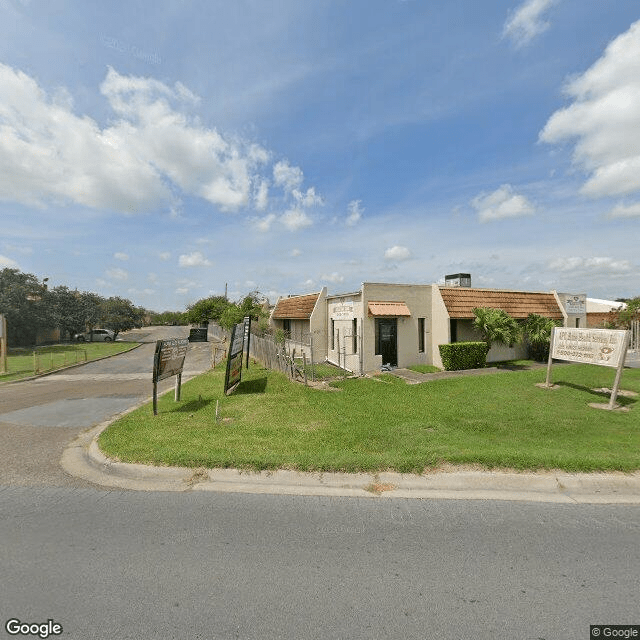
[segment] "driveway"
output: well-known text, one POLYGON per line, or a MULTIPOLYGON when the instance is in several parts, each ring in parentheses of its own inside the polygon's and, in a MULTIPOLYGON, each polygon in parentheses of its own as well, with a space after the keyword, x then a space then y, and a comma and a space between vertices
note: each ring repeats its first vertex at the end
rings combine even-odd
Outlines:
MULTIPOLYGON (((0 385, 0 449, 3 453, 0 468, 0 484, 24 485, 89 486, 86 482, 67 475, 58 464, 65 447, 82 431, 142 402, 151 396, 153 360, 156 340, 188 336, 188 329, 184 327, 151 327, 122 334, 120 339, 145 342, 141 346, 130 352, 33 380, 0 385)), ((210 365, 212 343, 192 343, 186 356, 183 380, 207 370, 210 365)), ((175 377, 159 383, 159 393, 174 387, 175 377)))

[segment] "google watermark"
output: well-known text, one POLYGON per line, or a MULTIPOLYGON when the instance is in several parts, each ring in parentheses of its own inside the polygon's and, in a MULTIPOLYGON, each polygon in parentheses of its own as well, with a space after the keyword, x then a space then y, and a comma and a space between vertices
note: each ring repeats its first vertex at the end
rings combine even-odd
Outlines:
POLYGON ((62 634, 63 628, 61 624, 57 623, 52 619, 48 619, 46 622, 40 623, 21 622, 18 618, 12 618, 7 621, 5 625, 5 629, 9 635, 16 636, 35 636, 44 639, 62 634))
POLYGON ((640 625, 590 625, 590 639, 612 638, 621 639, 632 639, 636 638, 640 640, 640 625))

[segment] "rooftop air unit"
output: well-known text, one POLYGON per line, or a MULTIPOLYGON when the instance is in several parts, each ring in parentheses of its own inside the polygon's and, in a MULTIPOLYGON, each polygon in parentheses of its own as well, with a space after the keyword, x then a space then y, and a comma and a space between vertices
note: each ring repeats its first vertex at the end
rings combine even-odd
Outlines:
POLYGON ((450 287, 464 287, 471 288, 471 274, 465 273, 456 273, 458 274, 445 275, 445 286, 450 287))

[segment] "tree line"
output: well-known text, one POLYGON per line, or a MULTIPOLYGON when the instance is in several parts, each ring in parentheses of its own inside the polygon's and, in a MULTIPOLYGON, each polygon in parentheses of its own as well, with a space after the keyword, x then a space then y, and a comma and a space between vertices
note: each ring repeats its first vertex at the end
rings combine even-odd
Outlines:
POLYGON ((133 304, 130 300, 118 296, 104 297, 92 292, 73 290, 63 285, 50 288, 46 279, 42 281, 32 274, 25 273, 13 268, 0 269, 0 314, 4 315, 7 321, 8 342, 10 346, 28 346, 36 344, 39 333, 56 329, 60 330, 60 341, 72 340, 74 335, 96 328, 110 329, 115 335, 126 330, 152 325, 183 325, 216 322, 228 330, 248 315, 266 324, 268 308, 259 292, 252 292, 237 302, 230 301, 224 296, 214 296, 197 301, 185 311, 166 311, 158 313, 133 304))

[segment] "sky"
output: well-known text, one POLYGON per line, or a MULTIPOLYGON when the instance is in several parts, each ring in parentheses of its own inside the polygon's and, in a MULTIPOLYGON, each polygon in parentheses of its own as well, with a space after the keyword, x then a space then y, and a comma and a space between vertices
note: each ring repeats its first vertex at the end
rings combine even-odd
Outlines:
POLYGON ((138 1, 0 0, 0 267, 16 268, 56 285, 125 298, 152 311, 181 310, 203 297, 225 294, 235 301, 255 289, 274 303, 280 295, 312 293, 327 286, 329 294, 356 291, 362 282, 443 283, 445 274, 470 273, 474 287, 581 293, 604 299, 640 296, 640 6, 636 0, 251 0, 138 1))

